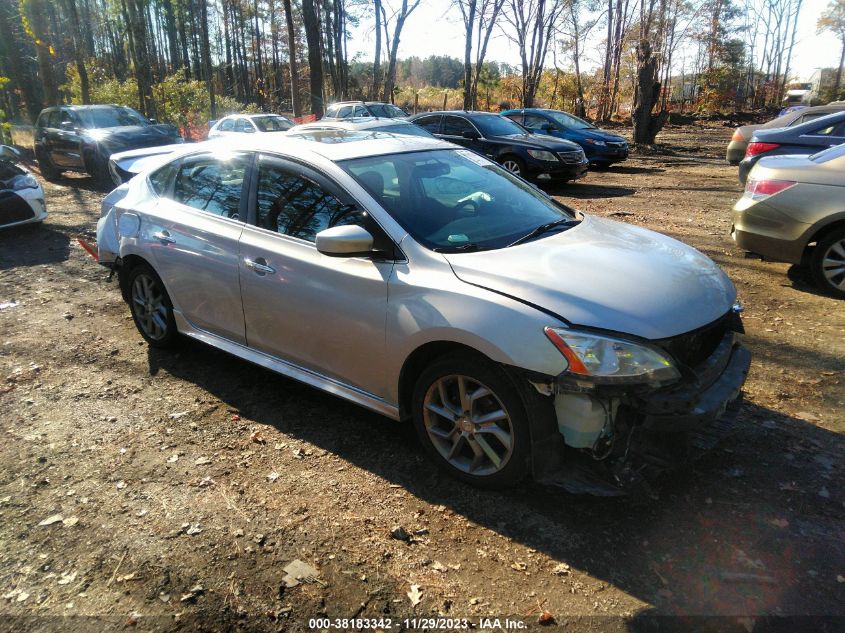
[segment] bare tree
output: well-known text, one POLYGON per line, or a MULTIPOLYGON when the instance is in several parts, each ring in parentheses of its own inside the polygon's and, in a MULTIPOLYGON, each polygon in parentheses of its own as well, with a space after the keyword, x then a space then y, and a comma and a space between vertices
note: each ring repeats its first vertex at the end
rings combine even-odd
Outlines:
MULTIPOLYGON (((385 77, 384 96, 384 101, 393 102, 393 92, 395 84, 397 56, 402 31, 405 25, 406 20, 411 14, 420 4, 421 0, 414 0, 412 3, 407 0, 402 0, 400 8, 394 14, 392 18, 393 22, 393 34, 390 43, 387 72, 385 77)), ((384 20, 384 29, 388 29, 389 20, 384 20)))
POLYGON ((845 65, 845 0, 832 0, 818 21, 817 25, 819 31, 829 31, 835 34, 842 42, 842 50, 840 58, 839 66, 836 73, 833 91, 834 98, 839 98, 842 84, 843 65, 845 65))
POLYGON ((553 33, 558 19, 565 5, 562 0, 508 0, 503 16, 509 27, 504 33, 517 45, 522 65, 522 107, 533 107, 549 45, 553 40, 553 33))
POLYGON ((506 0, 453 0, 461 12, 464 24, 465 36, 464 75, 464 109, 472 109, 477 107, 478 87, 480 76, 483 68, 489 41, 506 0), (472 53, 475 48, 474 60, 472 53))
POLYGON ((302 0, 302 14, 308 50, 311 108, 311 112, 320 119, 324 112, 323 87, 322 56, 320 48, 320 23, 313 0, 302 0))

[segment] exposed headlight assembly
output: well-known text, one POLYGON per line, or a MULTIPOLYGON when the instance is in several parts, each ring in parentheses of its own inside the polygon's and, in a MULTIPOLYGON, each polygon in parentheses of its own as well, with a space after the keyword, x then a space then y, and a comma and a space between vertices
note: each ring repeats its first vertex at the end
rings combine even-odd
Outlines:
POLYGON ((655 349, 634 342, 596 334, 562 328, 546 327, 545 334, 568 361, 568 373, 595 383, 607 384, 630 383, 666 383, 680 378, 680 373, 668 358, 655 349))
POLYGON ((531 157, 540 160, 550 162, 554 162, 558 160, 554 153, 548 151, 542 150, 528 149, 527 152, 531 157))
POLYGON ((37 189, 39 185, 36 179, 31 174, 25 173, 14 177, 10 182, 10 188, 13 190, 20 190, 32 188, 37 189))
POLYGON ((602 147, 606 146, 606 142, 601 140, 586 138, 585 141, 586 142, 596 146, 602 147))

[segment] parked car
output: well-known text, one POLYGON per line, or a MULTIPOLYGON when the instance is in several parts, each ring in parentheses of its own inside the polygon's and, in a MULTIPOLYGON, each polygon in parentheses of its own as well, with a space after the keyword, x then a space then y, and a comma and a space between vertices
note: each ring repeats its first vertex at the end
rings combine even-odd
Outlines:
POLYGON ((130 107, 116 105, 54 106, 43 110, 37 119, 34 141, 35 154, 42 174, 49 180, 57 179, 63 171, 75 171, 91 174, 101 186, 111 184, 111 179, 108 169, 108 161, 111 154, 130 149, 172 144, 184 142, 177 128, 169 124, 155 124, 130 107))
POLYGON ((331 131, 327 136, 334 139, 337 135, 332 131, 341 130, 351 132, 382 132, 415 136, 434 137, 428 131, 408 121, 400 119, 371 117, 351 120, 332 120, 322 119, 315 122, 299 125, 292 129, 289 134, 295 134, 305 131, 312 132, 316 130, 324 130, 331 131))
POLYGON ((829 114, 845 110, 845 102, 833 102, 825 106, 805 107, 800 107, 763 124, 746 125, 738 127, 734 132, 727 148, 726 159, 729 164, 738 165, 743 159, 749 142, 756 131, 769 129, 795 126, 829 114))
POLYGON ((0 229, 23 224, 42 222, 47 216, 43 189, 33 175, 19 164, 22 158, 20 153, 12 147, 0 145, 0 229))
POLYGON ((465 111, 446 111, 420 114, 408 119, 439 138, 470 149, 499 163, 512 173, 528 180, 563 181, 575 180, 586 174, 589 163, 582 149, 576 143, 548 136, 531 134, 524 128, 509 119, 493 113, 465 111))
POLYGON ((604 168, 627 159, 629 151, 627 141, 622 137, 598 128, 586 121, 568 113, 552 109, 530 108, 502 112, 501 114, 526 128, 533 133, 547 135, 574 142, 581 146, 590 164, 600 168, 604 168))
POLYGON ((224 137, 234 134, 270 133, 286 131, 294 127, 295 123, 286 116, 275 114, 238 114, 224 117, 211 125, 208 135, 209 139, 224 137))
POLYGON ((732 235, 738 246, 765 259, 806 265, 820 288, 845 300, 845 144, 808 156, 785 155, 762 158, 751 170, 744 194, 734 207, 732 235))
POLYGON ((748 146, 745 157, 739 166, 739 181, 745 185, 748 174, 756 163, 764 156, 792 154, 808 155, 833 146, 845 143, 845 111, 814 119, 796 126, 757 131, 748 146))
POLYGON ((381 102, 349 101, 345 102, 340 102, 329 105, 322 120, 348 120, 368 117, 389 118, 394 118, 403 119, 409 116, 407 112, 401 108, 392 104, 381 102))
POLYGON ((121 289, 140 334, 151 346, 167 348, 185 335, 395 419, 412 420, 428 453, 449 473, 471 483, 491 487, 510 485, 528 476, 557 483, 564 467, 587 469, 596 489, 615 491, 638 474, 641 463, 672 465, 690 457, 686 450, 715 436, 719 417, 741 391, 750 357, 736 337, 741 328, 734 285, 713 261, 687 245, 649 230, 574 211, 475 152, 433 139, 398 135, 368 137, 338 131, 332 142, 321 129, 278 140, 264 136, 201 144, 131 181, 105 206, 97 228, 100 262, 118 272, 121 289))

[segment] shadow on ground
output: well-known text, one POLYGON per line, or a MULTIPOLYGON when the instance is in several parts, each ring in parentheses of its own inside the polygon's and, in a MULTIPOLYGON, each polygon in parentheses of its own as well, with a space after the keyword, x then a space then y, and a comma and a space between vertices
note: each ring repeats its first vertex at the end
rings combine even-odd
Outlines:
POLYGON ((690 620, 690 627, 659 627, 665 616, 845 615, 838 576, 845 568, 842 534, 841 464, 845 463, 845 446, 840 435, 752 403, 743 404, 738 431, 714 453, 690 469, 663 480, 658 501, 577 497, 526 485, 506 493, 479 491, 446 477, 422 456, 412 429, 199 344, 189 343, 178 353, 149 351, 150 373, 163 371, 196 384, 258 423, 267 424, 328 451, 405 489, 426 503, 445 505, 469 520, 607 582, 654 607, 627 623, 632 631, 695 630, 735 630, 724 621, 719 629, 704 628, 701 618, 690 620))
POLYGON ((6 270, 18 267, 34 266, 61 262, 67 260, 70 252, 70 241, 66 233, 49 226, 49 218, 44 224, 29 224, 10 228, 0 231, 0 270, 6 270))
POLYGON ((628 196, 632 195, 636 193, 636 189, 621 186, 611 185, 603 185, 579 182, 564 184, 551 184, 543 186, 544 191, 550 195, 580 199, 608 198, 628 196))

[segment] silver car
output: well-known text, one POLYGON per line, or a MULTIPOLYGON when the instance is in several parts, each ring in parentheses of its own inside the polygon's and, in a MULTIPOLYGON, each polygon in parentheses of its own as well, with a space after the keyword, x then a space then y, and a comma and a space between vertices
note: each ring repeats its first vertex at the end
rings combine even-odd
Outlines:
POLYGON ((475 485, 508 486, 526 478, 609 495, 640 482, 642 473, 681 463, 708 447, 730 426, 722 415, 739 394, 749 366, 749 355, 736 336, 742 330, 734 286, 717 265, 693 248, 651 231, 577 213, 477 153, 434 139, 368 131, 316 130, 282 138, 256 136, 243 143, 199 144, 131 180, 108 197, 98 227, 99 261, 118 271, 121 290, 141 335, 152 346, 169 347, 185 335, 393 418, 412 420, 427 451, 448 472, 475 485))

